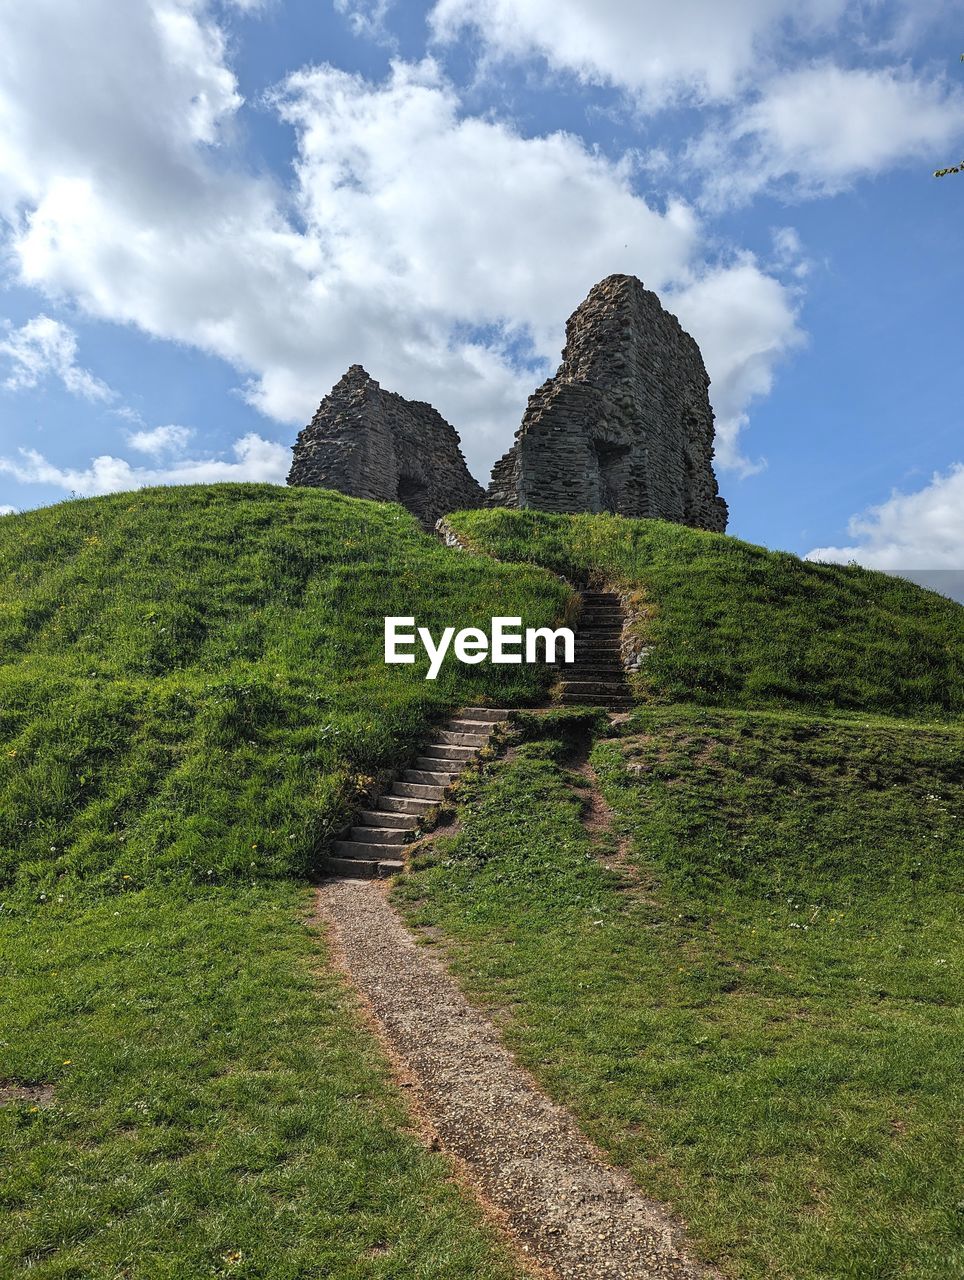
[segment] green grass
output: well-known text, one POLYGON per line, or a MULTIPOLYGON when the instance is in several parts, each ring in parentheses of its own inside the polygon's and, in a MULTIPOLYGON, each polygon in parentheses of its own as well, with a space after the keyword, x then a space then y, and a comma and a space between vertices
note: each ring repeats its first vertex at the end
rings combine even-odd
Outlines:
POLYGON ((954 718, 964 713, 964 607, 901 579, 851 566, 819 565, 730 538, 656 520, 631 520, 616 516, 556 516, 534 511, 484 510, 458 514, 449 520, 471 546, 501 560, 542 566, 578 581, 611 582, 635 594, 644 613, 639 629, 652 649, 639 682, 641 696, 660 701, 755 707, 776 706, 866 710, 899 715, 954 718))
POLYGON ((382 662, 383 615, 412 613, 430 628, 486 622, 493 612, 521 615, 532 626, 563 616, 570 592, 548 573, 457 554, 423 533, 403 509, 314 490, 226 485, 155 490, 71 503, 0 520, 0 1084, 52 1083, 53 1105, 0 1105, 0 1275, 54 1278, 241 1276, 286 1277, 507 1277, 517 1273, 443 1165, 412 1137, 383 1057, 346 1002, 343 981, 320 967, 324 953, 302 922, 305 894, 297 886, 377 775, 405 760, 439 720, 460 704, 539 701, 545 670, 447 664, 437 682, 424 681, 425 664, 388 668, 382 662))
POLYGON ((498 612, 537 626, 572 615, 573 595, 558 578, 618 584, 635 602, 641 639, 653 647, 636 687, 642 706, 618 739, 592 711, 528 718, 519 750, 462 787, 461 824, 398 889, 412 918, 436 927, 471 989, 507 1010, 507 1033, 523 1059, 646 1190, 673 1203, 704 1250, 746 1280, 950 1280, 964 1275, 960 1136, 947 1119, 961 1112, 963 609, 898 579, 799 559, 664 522, 497 512, 452 517, 480 556, 445 549, 400 508, 313 490, 230 485, 156 490, 74 502, 0 521, 0 1083, 50 1084, 52 1100, 0 1105, 0 1274, 62 1280, 180 1276, 494 1278, 516 1273, 440 1160, 413 1137, 387 1067, 305 919, 304 878, 375 778, 403 762, 457 705, 536 705, 546 693, 546 669, 447 663, 438 682, 382 661, 382 617, 414 614, 422 626, 483 625, 498 612), (611 830, 588 832, 572 762, 595 734, 592 760, 614 811, 611 830))
POLYGON ((295 886, 277 885, 237 890, 150 888, 94 904, 24 909, 0 926, 0 1077, 50 1084, 54 1098, 39 1105, 21 1101, 0 1109, 0 1274, 11 1280, 176 1280, 213 1276, 293 1280, 302 1278, 508 1280, 520 1273, 453 1183, 447 1165, 408 1130, 405 1110, 379 1051, 361 1026, 341 980, 320 969, 325 950, 306 919, 307 893, 295 886))
POLYGON ((457 836, 443 838, 396 894, 415 924, 433 926, 470 990, 506 1011, 508 1040, 555 1097, 571 1105, 587 1131, 651 1193, 673 1203, 706 1253, 746 1280, 780 1277, 814 1280, 947 1280, 964 1275, 964 1145, 954 1120, 964 1104, 964 954, 960 926, 964 800, 964 736, 959 729, 783 713, 709 712, 689 707, 643 710, 621 738, 597 737, 591 757, 614 811, 612 829, 592 837, 582 823, 585 779, 566 769, 571 751, 557 721, 527 724, 529 741, 467 788, 457 836))
POLYGON ((551 574, 448 551, 399 507, 353 500, 331 492, 248 485, 158 489, 70 503, 0 520, 0 883, 46 894, 154 883, 180 875, 203 881, 258 880, 305 873, 380 771, 397 765, 450 709, 467 701, 511 706, 542 698, 546 668, 461 664, 449 659, 437 681, 425 681, 426 664, 386 667, 383 662, 383 616, 412 614, 425 626, 487 624, 493 612, 522 616, 530 626, 561 618, 570 594, 551 574))

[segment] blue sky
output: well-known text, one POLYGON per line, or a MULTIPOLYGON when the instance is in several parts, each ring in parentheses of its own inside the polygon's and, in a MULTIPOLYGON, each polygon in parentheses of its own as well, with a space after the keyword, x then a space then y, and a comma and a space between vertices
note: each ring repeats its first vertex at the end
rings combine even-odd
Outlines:
POLYGON ((964 568, 964 417, 958 387, 964 319, 964 175, 934 180, 932 170, 964 156, 964 3, 852 3, 847 0, 676 0, 438 0, 430 4, 362 0, 62 0, 0 1, 0 510, 148 483, 251 478, 283 482, 295 433, 349 364, 359 360, 387 388, 432 401, 459 430, 471 468, 482 482, 517 427, 528 393, 557 366, 566 318, 596 280, 616 270, 637 273, 677 314, 703 347, 718 424, 717 467, 734 534, 773 546, 892 569, 964 568))

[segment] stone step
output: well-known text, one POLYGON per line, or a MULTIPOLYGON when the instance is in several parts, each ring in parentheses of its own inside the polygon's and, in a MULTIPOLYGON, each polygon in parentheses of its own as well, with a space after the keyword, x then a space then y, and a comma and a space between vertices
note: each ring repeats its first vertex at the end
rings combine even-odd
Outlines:
POLYGON ((442 744, 434 744, 425 748, 424 756, 419 758, 430 758, 442 761, 449 761, 455 764, 464 764, 473 758, 476 753, 471 747, 465 747, 442 744))
POLYGON ((487 722, 492 724, 501 722, 507 719, 510 713, 508 710, 502 709, 478 708, 471 707, 465 708, 462 713, 466 718, 477 721, 487 722))
POLYGON ((444 798, 446 787, 439 785, 430 785, 400 781, 393 784, 391 794, 395 796, 433 800, 437 802, 444 798))
POLYGON ((363 810, 359 815, 360 822, 364 827, 381 828, 391 827, 404 832, 411 832, 415 827, 414 815, 409 814, 375 810, 363 810))
POLYGON ((628 686, 624 680, 616 680, 608 681, 587 679, 583 680, 576 680, 564 682, 561 687, 563 692, 582 693, 591 693, 596 692, 607 693, 616 692, 623 693, 628 692, 628 686))
POLYGON ((636 705, 631 701, 623 701, 585 698, 587 699, 577 699, 563 700, 559 705, 565 707, 596 708, 611 713, 631 712, 636 705))
POLYGON ((443 773, 451 778, 457 776, 461 771, 461 762, 441 759, 436 757, 418 756, 415 761, 413 766, 416 770, 443 773))
POLYGON ((575 700, 593 703, 608 704, 614 700, 621 701, 625 700, 632 701, 629 690, 616 686, 611 687, 602 687, 561 690, 560 696, 563 702, 575 700))
POLYGON ((435 806, 436 802, 430 799, 420 798, 403 795, 396 795, 386 794, 379 798, 377 805, 378 809, 390 813, 405 814, 417 817, 422 816, 435 806))
POLYGON ((350 833, 350 841, 383 845, 405 845, 410 843, 409 834, 406 830, 392 827, 378 828, 363 826, 352 826, 350 833))
POLYGON ((437 741, 441 744, 464 746, 479 748, 485 745, 488 740, 488 734, 466 733, 447 729, 443 729, 437 735, 437 741))
POLYGON ((494 726, 491 722, 470 720, 463 718, 454 718, 446 723, 445 730, 481 734, 487 739, 492 733, 494 726))
POLYGON ((420 769, 410 768, 403 771, 401 775, 401 781, 408 783, 423 783, 431 785, 444 787, 448 785, 457 774, 447 771, 428 771, 420 769))
POLYGON ((372 861, 377 862, 387 857, 398 857, 396 849, 379 842, 348 840, 337 840, 332 842, 332 849, 334 856, 339 857, 350 858, 355 861, 372 861))
POLYGON ((377 860, 360 859, 339 856, 328 858, 326 868, 329 874, 342 878, 365 879, 381 878, 400 872, 405 864, 400 860, 385 858, 377 860))

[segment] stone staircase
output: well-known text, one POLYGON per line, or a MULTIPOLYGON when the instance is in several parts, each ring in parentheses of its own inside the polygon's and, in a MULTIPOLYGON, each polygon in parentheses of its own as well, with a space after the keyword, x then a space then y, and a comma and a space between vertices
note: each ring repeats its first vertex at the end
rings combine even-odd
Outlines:
POLYGON ((328 875, 365 879, 394 874, 403 868, 403 854, 425 815, 442 801, 448 788, 488 741, 497 725, 506 719, 508 712, 500 709, 467 708, 451 719, 417 758, 368 809, 362 810, 345 838, 334 841, 327 863, 328 875))
POLYGON ((579 625, 575 633, 575 663, 566 667, 561 684, 561 700, 564 705, 586 705, 603 707, 612 710, 631 709, 633 702, 622 661, 621 644, 624 614, 618 594, 607 591, 587 590, 582 592, 582 608, 579 625))

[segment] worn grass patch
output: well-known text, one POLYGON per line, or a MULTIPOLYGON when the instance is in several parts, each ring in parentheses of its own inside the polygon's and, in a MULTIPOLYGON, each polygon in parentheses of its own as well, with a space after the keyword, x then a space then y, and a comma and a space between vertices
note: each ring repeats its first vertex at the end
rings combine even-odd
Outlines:
POLYGON ((591 757, 638 873, 631 878, 603 866, 567 761, 569 750, 552 728, 488 769, 459 809, 460 834, 439 842, 435 861, 399 887, 399 899, 412 920, 444 937, 469 989, 502 1010, 510 1042, 553 1094, 573 1107, 587 1131, 631 1170, 644 1190, 673 1202, 706 1252, 744 1277, 948 1280, 963 1275, 961 1140, 964 947, 960 932, 961 732, 784 715, 707 714, 689 709, 642 713, 623 739, 598 739, 591 757))
POLYGON ((475 1209, 447 1178, 447 1166, 412 1134, 380 1053, 359 1025, 340 981, 318 969, 319 943, 306 921, 308 893, 289 886, 179 893, 170 887, 127 894, 88 908, 53 906, 6 916, 0 934, 0 1077, 44 1090, 44 1098, 18 1097, 0 1108, 0 1272, 5 1278, 171 1280, 205 1276, 261 1277, 272 1280, 328 1276, 354 1280, 439 1277, 506 1280, 519 1274, 475 1209))

